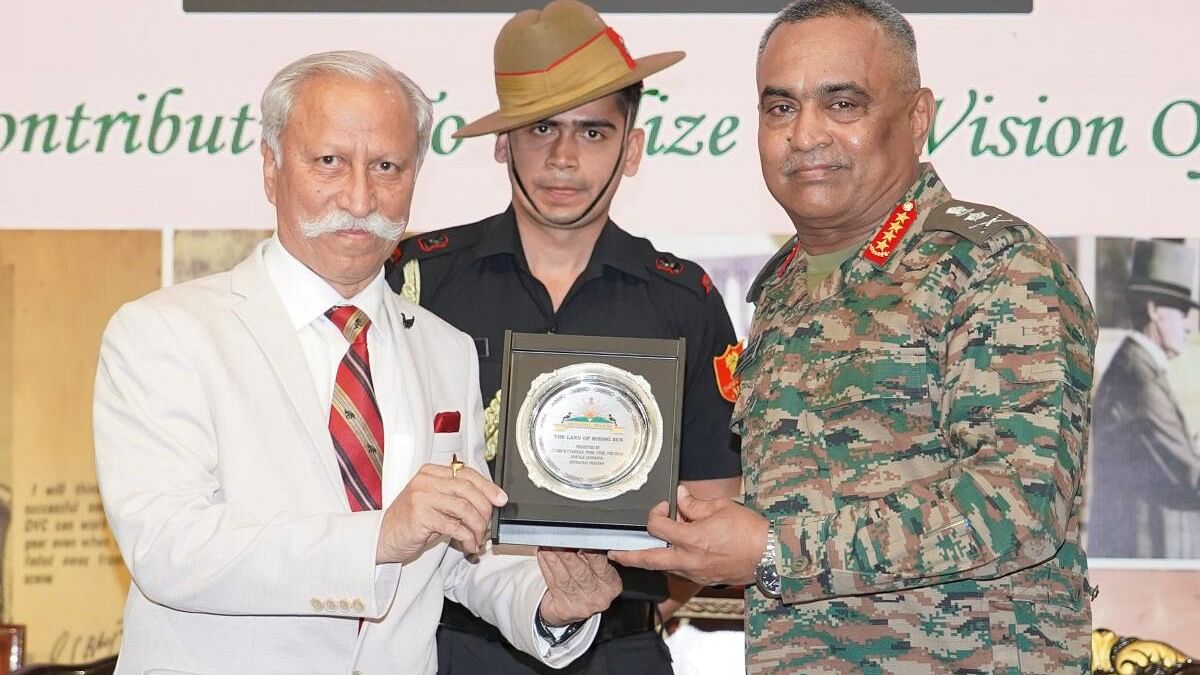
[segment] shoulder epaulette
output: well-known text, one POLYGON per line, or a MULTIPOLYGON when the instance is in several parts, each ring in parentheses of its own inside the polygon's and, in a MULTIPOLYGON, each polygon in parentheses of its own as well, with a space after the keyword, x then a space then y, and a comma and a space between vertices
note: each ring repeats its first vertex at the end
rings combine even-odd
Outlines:
POLYGON ((690 290, 703 299, 712 293, 714 287, 711 279, 705 271, 697 264, 689 260, 682 259, 668 253, 651 251, 652 258, 647 265, 656 276, 672 281, 690 290))
POLYGON ((419 233, 401 240, 392 254, 390 259, 393 264, 402 265, 411 260, 422 260, 453 252, 472 245, 478 241, 482 229, 473 224, 432 231, 425 233, 419 233))
POLYGON ((763 285, 770 276, 778 273, 783 266, 785 259, 789 261, 795 255, 796 247, 795 239, 793 238, 787 241, 764 265, 754 279, 749 288, 746 298, 746 302, 753 304, 757 302, 763 285))
POLYGON ((957 200, 952 200, 934 208, 923 225, 924 231, 944 231, 953 233, 969 240, 976 245, 981 245, 995 234, 1012 227, 1028 225, 1021 219, 996 207, 957 200))
POLYGON ((416 234, 400 241, 385 264, 385 273, 389 284, 393 290, 412 302, 419 304, 421 295, 422 277, 421 261, 470 247, 479 240, 481 229, 477 223, 416 234))

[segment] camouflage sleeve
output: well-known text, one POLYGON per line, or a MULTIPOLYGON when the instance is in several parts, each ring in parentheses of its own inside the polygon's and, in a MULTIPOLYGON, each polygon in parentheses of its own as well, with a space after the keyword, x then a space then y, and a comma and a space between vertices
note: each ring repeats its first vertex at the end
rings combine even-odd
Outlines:
POLYGON ((937 480, 911 484, 882 498, 846 505, 830 515, 794 515, 777 518, 784 602, 793 603, 841 595, 885 592, 967 578, 995 577, 1038 564, 1054 556, 1064 538, 1082 476, 1090 411, 1093 353, 1097 331, 1089 301, 1068 267, 1043 243, 1020 242, 1004 247, 979 263, 963 292, 955 300, 946 321, 944 373, 932 389, 947 456, 955 458, 937 480))

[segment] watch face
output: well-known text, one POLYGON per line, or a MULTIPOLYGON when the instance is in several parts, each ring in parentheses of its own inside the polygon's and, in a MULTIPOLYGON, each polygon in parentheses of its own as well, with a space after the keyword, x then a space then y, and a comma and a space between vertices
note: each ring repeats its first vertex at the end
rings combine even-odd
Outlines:
POLYGON ((756 570, 756 584, 760 590, 762 592, 769 597, 776 598, 780 597, 781 585, 781 580, 777 570, 774 564, 760 564, 756 570))

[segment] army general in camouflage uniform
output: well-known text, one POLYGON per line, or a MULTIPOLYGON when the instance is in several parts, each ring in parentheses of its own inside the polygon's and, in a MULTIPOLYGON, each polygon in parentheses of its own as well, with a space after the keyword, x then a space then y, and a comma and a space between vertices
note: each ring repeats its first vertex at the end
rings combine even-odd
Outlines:
POLYGON ((912 29, 899 13, 880 0, 802 0, 784 9, 767 30, 758 64, 760 154, 766 184, 795 224, 797 235, 766 267, 750 293, 757 309, 750 341, 739 365, 741 388, 733 425, 742 435, 747 504, 679 496, 680 521, 669 521, 662 506, 650 518, 650 531, 674 544, 669 550, 609 554, 622 563, 674 570, 702 582, 747 583, 747 659, 749 673, 1085 673, 1089 666, 1090 605, 1079 519, 1096 327, 1086 294, 1060 254, 1039 231, 997 207, 954 200, 930 165, 918 164, 935 106, 932 93, 920 86, 912 29))

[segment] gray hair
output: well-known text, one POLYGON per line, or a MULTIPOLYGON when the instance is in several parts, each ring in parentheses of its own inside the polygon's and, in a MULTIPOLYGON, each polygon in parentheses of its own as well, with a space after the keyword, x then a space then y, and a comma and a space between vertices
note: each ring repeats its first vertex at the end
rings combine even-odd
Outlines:
POLYGON ((310 55, 293 62, 278 72, 264 91, 261 102, 263 137, 274 154, 276 167, 282 164, 280 136, 290 117, 295 100, 297 87, 312 77, 323 74, 333 74, 367 81, 380 80, 396 84, 407 96, 417 128, 417 169, 421 165, 430 143, 433 117, 432 103, 417 84, 376 56, 358 51, 333 51, 310 55))
POLYGON ((897 48, 898 74, 901 81, 913 90, 920 89, 921 83, 915 35, 911 24, 896 8, 884 0, 796 0, 783 8, 770 23, 764 33, 759 45, 758 56, 761 57, 771 36, 780 25, 803 22, 824 17, 860 17, 868 19, 879 25, 897 48))

